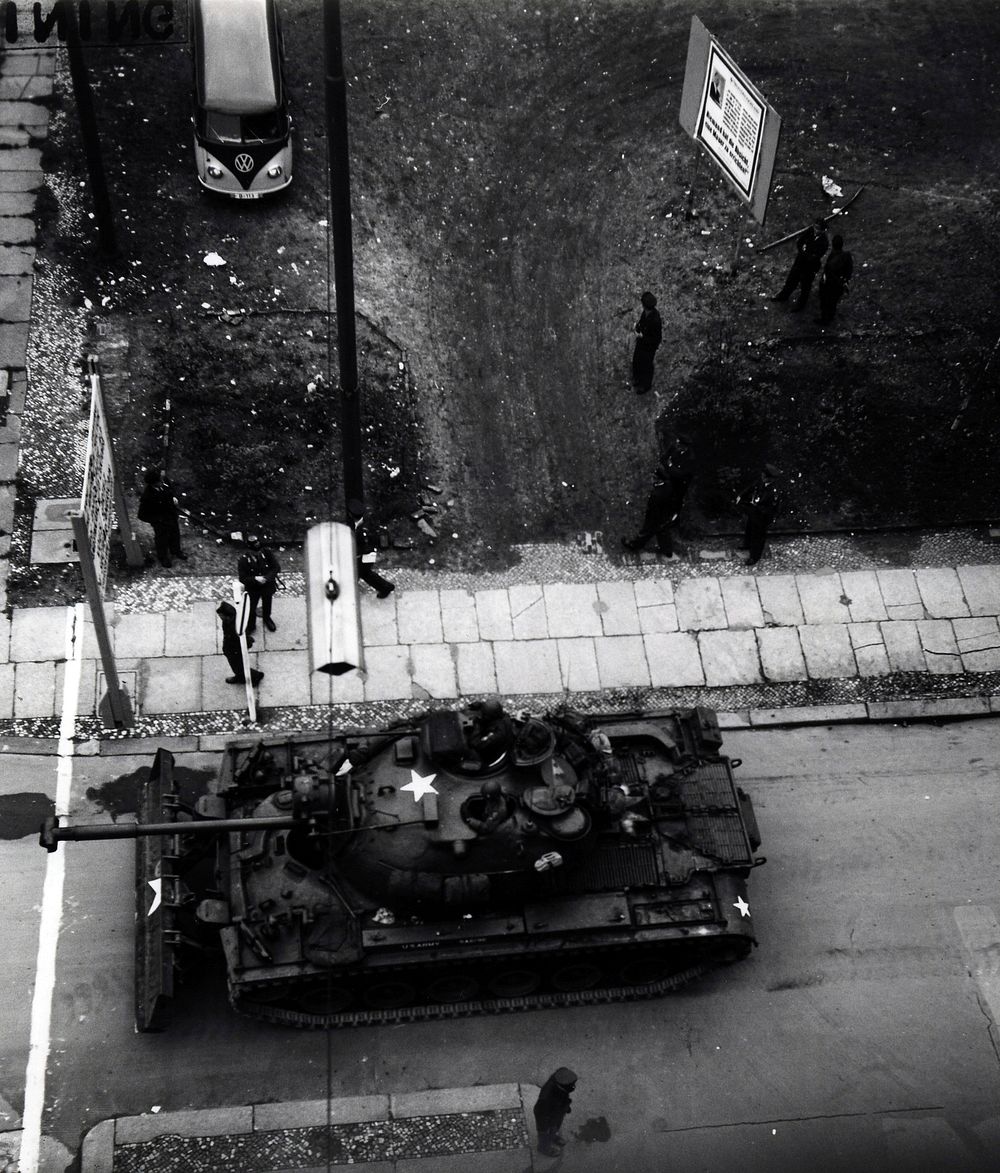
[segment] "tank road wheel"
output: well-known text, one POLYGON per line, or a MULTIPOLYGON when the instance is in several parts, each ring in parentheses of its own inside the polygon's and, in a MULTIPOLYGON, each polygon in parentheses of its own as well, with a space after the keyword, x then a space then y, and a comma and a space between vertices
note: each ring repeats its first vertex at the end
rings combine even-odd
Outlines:
POLYGON ((427 1002, 449 1004, 472 1000, 477 994, 479 987, 477 980, 470 974, 461 973, 450 975, 439 975, 428 982, 425 992, 427 1002))
POLYGON ((416 1001, 416 989, 411 983, 403 979, 393 978, 377 979, 363 991, 363 1002, 370 1008, 387 1010, 400 1008, 416 1001))
POLYGON ((637 958, 628 962, 619 969, 619 979, 624 986, 639 986, 653 984, 662 980, 670 974, 672 967, 666 960, 654 957, 637 958))
POLYGON ((561 992, 568 992, 588 990, 593 988, 601 982, 603 975, 601 967, 592 962, 581 961, 564 965, 555 969, 551 975, 550 981, 553 988, 561 992))
POLYGON ((354 992, 348 987, 335 984, 314 987, 301 995, 297 999, 298 1008, 305 1013, 318 1015, 335 1014, 346 1010, 355 1000, 354 992))
POLYGON ((525 996, 537 990, 541 983, 541 974, 533 969, 523 968, 512 968, 499 972, 487 979, 486 986, 491 994, 499 998, 513 998, 525 996))

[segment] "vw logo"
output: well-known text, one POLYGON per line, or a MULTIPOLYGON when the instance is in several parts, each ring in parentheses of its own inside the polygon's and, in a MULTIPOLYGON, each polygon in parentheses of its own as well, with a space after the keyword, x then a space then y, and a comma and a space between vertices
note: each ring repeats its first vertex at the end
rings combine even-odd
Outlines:
POLYGON ((252 156, 245 153, 241 153, 236 156, 235 161, 235 166, 236 170, 244 174, 249 172, 253 169, 254 163, 252 156))

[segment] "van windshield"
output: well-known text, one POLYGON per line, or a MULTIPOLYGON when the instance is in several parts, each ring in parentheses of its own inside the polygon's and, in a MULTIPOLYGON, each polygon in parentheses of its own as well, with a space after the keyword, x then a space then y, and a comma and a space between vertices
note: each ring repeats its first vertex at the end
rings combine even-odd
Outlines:
POLYGON ((239 115, 222 113, 214 111, 199 111, 199 134, 208 141, 234 144, 282 140, 287 134, 287 117, 282 111, 277 110, 253 115, 239 115))

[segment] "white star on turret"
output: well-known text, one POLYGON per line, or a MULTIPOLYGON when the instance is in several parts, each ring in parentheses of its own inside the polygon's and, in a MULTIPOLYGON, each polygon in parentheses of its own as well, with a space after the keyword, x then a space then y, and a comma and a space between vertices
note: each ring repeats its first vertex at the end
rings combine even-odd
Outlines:
POLYGON ((411 782, 402 786, 400 789, 404 791, 412 792, 415 801, 419 801, 424 795, 430 793, 436 794, 440 793, 432 785, 437 773, 426 776, 419 775, 415 770, 411 769, 411 782))
POLYGON ((742 918, 743 917, 749 916, 749 906, 741 896, 740 896, 733 906, 739 909, 742 918))

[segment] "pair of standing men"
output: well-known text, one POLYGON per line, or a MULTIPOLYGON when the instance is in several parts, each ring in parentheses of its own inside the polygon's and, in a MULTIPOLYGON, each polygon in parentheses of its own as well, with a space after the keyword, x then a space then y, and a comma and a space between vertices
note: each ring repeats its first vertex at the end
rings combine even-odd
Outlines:
POLYGON ((832 321, 841 298, 848 289, 848 284, 853 272, 853 259, 851 253, 844 250, 844 239, 840 234, 834 235, 830 254, 823 267, 823 258, 829 246, 824 220, 820 217, 799 235, 796 242, 796 255, 783 287, 772 300, 779 302, 786 302, 796 289, 800 290, 798 298, 791 307, 793 311, 801 311, 804 307, 816 275, 824 266, 819 285, 820 316, 816 321, 824 326, 832 321))

